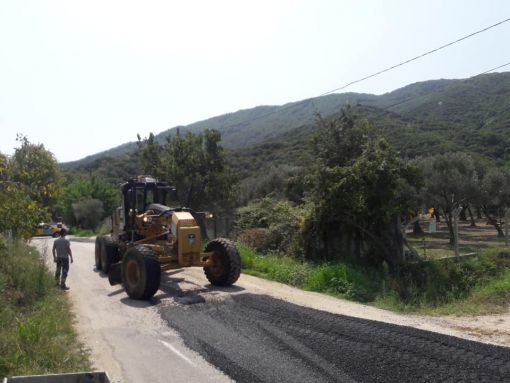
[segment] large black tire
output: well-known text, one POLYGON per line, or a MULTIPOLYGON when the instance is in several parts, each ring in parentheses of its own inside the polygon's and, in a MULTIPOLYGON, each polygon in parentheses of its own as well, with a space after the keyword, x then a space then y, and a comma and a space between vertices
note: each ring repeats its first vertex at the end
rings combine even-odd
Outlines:
POLYGON ((101 259, 102 244, 103 240, 103 236, 98 236, 96 237, 95 246, 95 266, 97 270, 102 270, 101 259))
POLYGON ((241 259, 238 250, 232 241, 222 238, 218 238, 208 243, 205 249, 205 252, 213 252, 213 259, 214 265, 209 267, 204 267, 204 271, 207 278, 212 285, 223 286, 230 286, 236 282, 240 275, 241 269, 241 259))
POLYGON ((161 268, 157 254, 148 247, 142 246, 136 246, 127 250, 123 258, 122 265, 122 280, 126 293, 133 299, 149 299, 156 293, 160 286, 161 268))
POLYGON ((105 273, 109 272, 112 264, 120 260, 118 248, 114 243, 111 237, 107 235, 108 236, 102 236, 101 257, 101 268, 105 273))

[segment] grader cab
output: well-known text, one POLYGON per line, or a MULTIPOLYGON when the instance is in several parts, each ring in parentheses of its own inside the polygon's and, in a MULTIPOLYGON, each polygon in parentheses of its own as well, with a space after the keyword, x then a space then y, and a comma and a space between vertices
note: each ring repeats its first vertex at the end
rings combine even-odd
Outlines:
POLYGON ((174 188, 149 176, 141 176, 130 180, 122 185, 123 205, 112 214, 112 230, 111 235, 97 237, 95 245, 95 262, 96 268, 108 274, 110 285, 122 283, 127 294, 134 299, 148 299, 156 293, 160 284, 161 272, 179 268, 197 266, 203 268, 207 278, 212 285, 229 286, 236 282, 240 275, 241 263, 239 253, 234 243, 229 240, 221 238, 210 241, 202 252, 202 232, 197 213, 190 209, 168 207, 167 203, 175 192, 174 188))

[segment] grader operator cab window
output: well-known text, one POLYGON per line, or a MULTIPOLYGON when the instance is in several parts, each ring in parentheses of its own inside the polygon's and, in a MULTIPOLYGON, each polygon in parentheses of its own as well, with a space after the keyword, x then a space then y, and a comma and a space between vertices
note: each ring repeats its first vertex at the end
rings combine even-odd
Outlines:
POLYGON ((145 188, 136 188, 135 199, 135 208, 138 214, 143 213, 145 210, 145 188))

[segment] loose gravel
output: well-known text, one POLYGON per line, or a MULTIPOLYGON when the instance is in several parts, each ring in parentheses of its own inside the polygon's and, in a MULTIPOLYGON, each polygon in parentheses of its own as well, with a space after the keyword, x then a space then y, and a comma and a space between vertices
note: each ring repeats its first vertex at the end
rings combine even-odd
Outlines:
POLYGON ((209 362, 238 382, 455 382, 510 382, 510 349, 471 341, 408 327, 334 314, 300 306, 263 295, 244 293, 230 296, 223 300, 209 300, 192 304, 181 304, 163 305, 159 308, 162 318, 181 335, 186 345, 200 354, 209 362))

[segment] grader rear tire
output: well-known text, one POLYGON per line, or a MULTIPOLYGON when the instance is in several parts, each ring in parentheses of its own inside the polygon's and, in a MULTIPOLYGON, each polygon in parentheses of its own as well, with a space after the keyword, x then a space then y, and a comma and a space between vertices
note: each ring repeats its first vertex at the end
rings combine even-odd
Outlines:
POLYGON ((118 248, 113 242, 112 238, 109 236, 101 236, 101 268, 105 273, 109 272, 112 264, 119 261, 118 248))
POLYGON ((102 244, 102 240, 103 236, 98 236, 96 237, 95 246, 95 266, 97 270, 102 270, 101 259, 102 244))
POLYGON ((151 298, 159 289, 161 273, 161 269, 157 254, 147 247, 141 246, 136 246, 127 250, 123 258, 122 265, 122 281, 126 292, 130 298, 141 300, 151 298))
POLYGON ((211 267, 204 267, 204 272, 207 278, 212 285, 223 286, 230 286, 236 282, 240 275, 241 269, 241 261, 239 253, 234 243, 229 240, 222 238, 218 238, 208 243, 205 249, 205 252, 213 252, 212 259, 214 263, 211 267))

